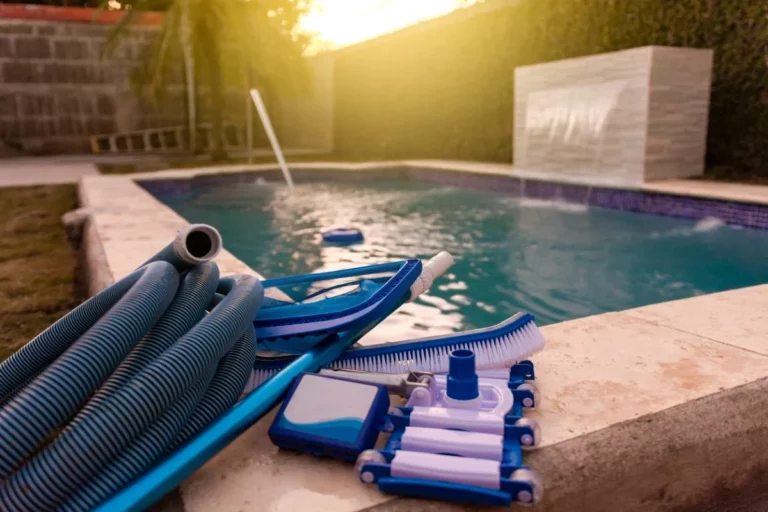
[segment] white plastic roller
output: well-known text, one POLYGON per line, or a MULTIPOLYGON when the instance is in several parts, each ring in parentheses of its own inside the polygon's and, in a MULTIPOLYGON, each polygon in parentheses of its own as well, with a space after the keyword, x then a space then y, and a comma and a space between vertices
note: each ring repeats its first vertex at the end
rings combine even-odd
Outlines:
POLYGON ((425 292, 432 286, 433 282, 450 268, 454 263, 454 259, 452 255, 446 251, 442 251, 422 265, 421 273, 410 289, 411 293, 409 301, 412 301, 421 294, 425 292))
POLYGON ((503 443, 504 439, 502 435, 441 429, 407 426, 401 438, 401 450, 416 452, 439 454, 449 454, 462 457, 471 457, 488 460, 502 461, 504 448, 503 443))
POLYGON ((465 431, 486 433, 500 435, 504 435, 504 418, 496 414, 479 410, 449 409, 442 407, 432 407, 414 406, 409 416, 409 422, 410 426, 444 429, 455 429, 465 431))
POLYGON ((473 485, 496 490, 500 489, 501 472, 500 463, 496 461, 473 458, 398 450, 391 462, 391 476, 398 478, 435 480, 445 482, 450 482, 467 485, 473 485))

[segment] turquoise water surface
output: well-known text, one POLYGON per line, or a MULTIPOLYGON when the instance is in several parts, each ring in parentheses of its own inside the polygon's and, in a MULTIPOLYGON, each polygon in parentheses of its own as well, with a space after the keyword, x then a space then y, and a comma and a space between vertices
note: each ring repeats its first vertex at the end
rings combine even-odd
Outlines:
POLYGON ((444 249, 456 256, 456 265, 425 295, 400 310, 369 336, 394 340, 491 325, 522 309, 535 314, 540 325, 596 314, 768 282, 768 232, 725 226, 715 219, 696 221, 516 198, 490 192, 437 186, 433 184, 402 180, 378 182, 333 182, 298 184, 292 196, 284 186, 256 182, 199 190, 189 195, 159 197, 189 221, 209 223, 220 229, 227 249, 261 274, 271 277, 319 271, 413 257, 427 258, 444 249), (320 233, 327 228, 358 226, 366 235, 366 243, 348 247, 324 246, 320 233))

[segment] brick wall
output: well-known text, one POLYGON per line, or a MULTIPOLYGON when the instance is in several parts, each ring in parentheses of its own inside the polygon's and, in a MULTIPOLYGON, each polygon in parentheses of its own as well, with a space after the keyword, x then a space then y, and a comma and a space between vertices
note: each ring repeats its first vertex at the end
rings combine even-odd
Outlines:
MULTIPOLYGON (((129 78, 139 61, 142 51, 155 37, 163 14, 147 14, 108 58, 103 56, 103 43, 122 13, 90 9, 0 4, 0 156, 22 153, 42 154, 91 152, 89 136, 152 128, 186 126, 186 93, 181 63, 173 70, 162 101, 154 105, 138 99, 129 78)), ((309 95, 303 97, 277 99, 268 108, 279 137, 285 147, 330 151, 332 143, 333 58, 317 57, 309 60, 314 78, 309 95)), ((223 112, 227 139, 231 141, 235 129, 239 134, 234 136, 240 146, 245 144, 247 91, 230 88, 225 93, 223 112)), ((197 110, 199 123, 209 122, 212 108, 206 89, 198 86, 197 110)), ((254 143, 256 147, 267 147, 267 141, 254 110, 254 143)))
POLYGON ((107 24, 72 21, 0 19, 0 139, 5 145, 34 153, 89 152, 88 135, 154 127, 180 125, 185 123, 185 95, 181 70, 177 71, 161 105, 153 106, 138 101, 130 85, 130 70, 134 68, 142 49, 156 33, 156 26, 137 26, 112 57, 102 58, 103 43, 112 26, 107 24))

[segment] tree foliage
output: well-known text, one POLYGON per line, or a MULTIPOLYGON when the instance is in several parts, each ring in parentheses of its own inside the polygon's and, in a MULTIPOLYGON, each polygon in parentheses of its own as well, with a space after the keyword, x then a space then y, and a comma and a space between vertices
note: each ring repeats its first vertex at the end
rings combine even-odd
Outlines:
POLYGON ((193 60, 195 83, 210 92, 212 103, 212 120, 215 152, 222 153, 222 119, 224 89, 233 87, 244 91, 249 87, 259 87, 285 95, 302 93, 309 83, 309 70, 301 54, 308 42, 305 36, 296 33, 295 27, 308 2, 304 0, 134 0, 123 19, 115 28, 105 47, 108 52, 116 48, 142 11, 165 10, 164 20, 159 34, 145 49, 142 61, 134 76, 134 83, 143 96, 161 101, 171 74, 184 60, 185 39, 193 60))
POLYGON ((710 168, 726 167, 742 176, 768 173, 768 2, 749 0, 523 0, 514 2, 499 2, 499 9, 481 8, 460 13, 436 22, 398 32, 339 52, 335 65, 335 141, 337 151, 352 156, 372 158, 423 157, 511 161, 514 112, 514 67, 648 45, 713 48, 714 63, 706 162, 710 168))

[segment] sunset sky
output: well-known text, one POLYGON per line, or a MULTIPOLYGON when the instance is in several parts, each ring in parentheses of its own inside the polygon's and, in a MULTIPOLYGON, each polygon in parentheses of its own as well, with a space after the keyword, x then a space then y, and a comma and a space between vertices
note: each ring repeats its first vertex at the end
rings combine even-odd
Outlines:
POLYGON ((428 19, 446 14, 463 5, 476 3, 476 0, 463 1, 457 0, 314 0, 311 10, 301 21, 300 28, 316 35, 315 41, 309 50, 311 54, 321 49, 335 48, 359 42, 428 19))

